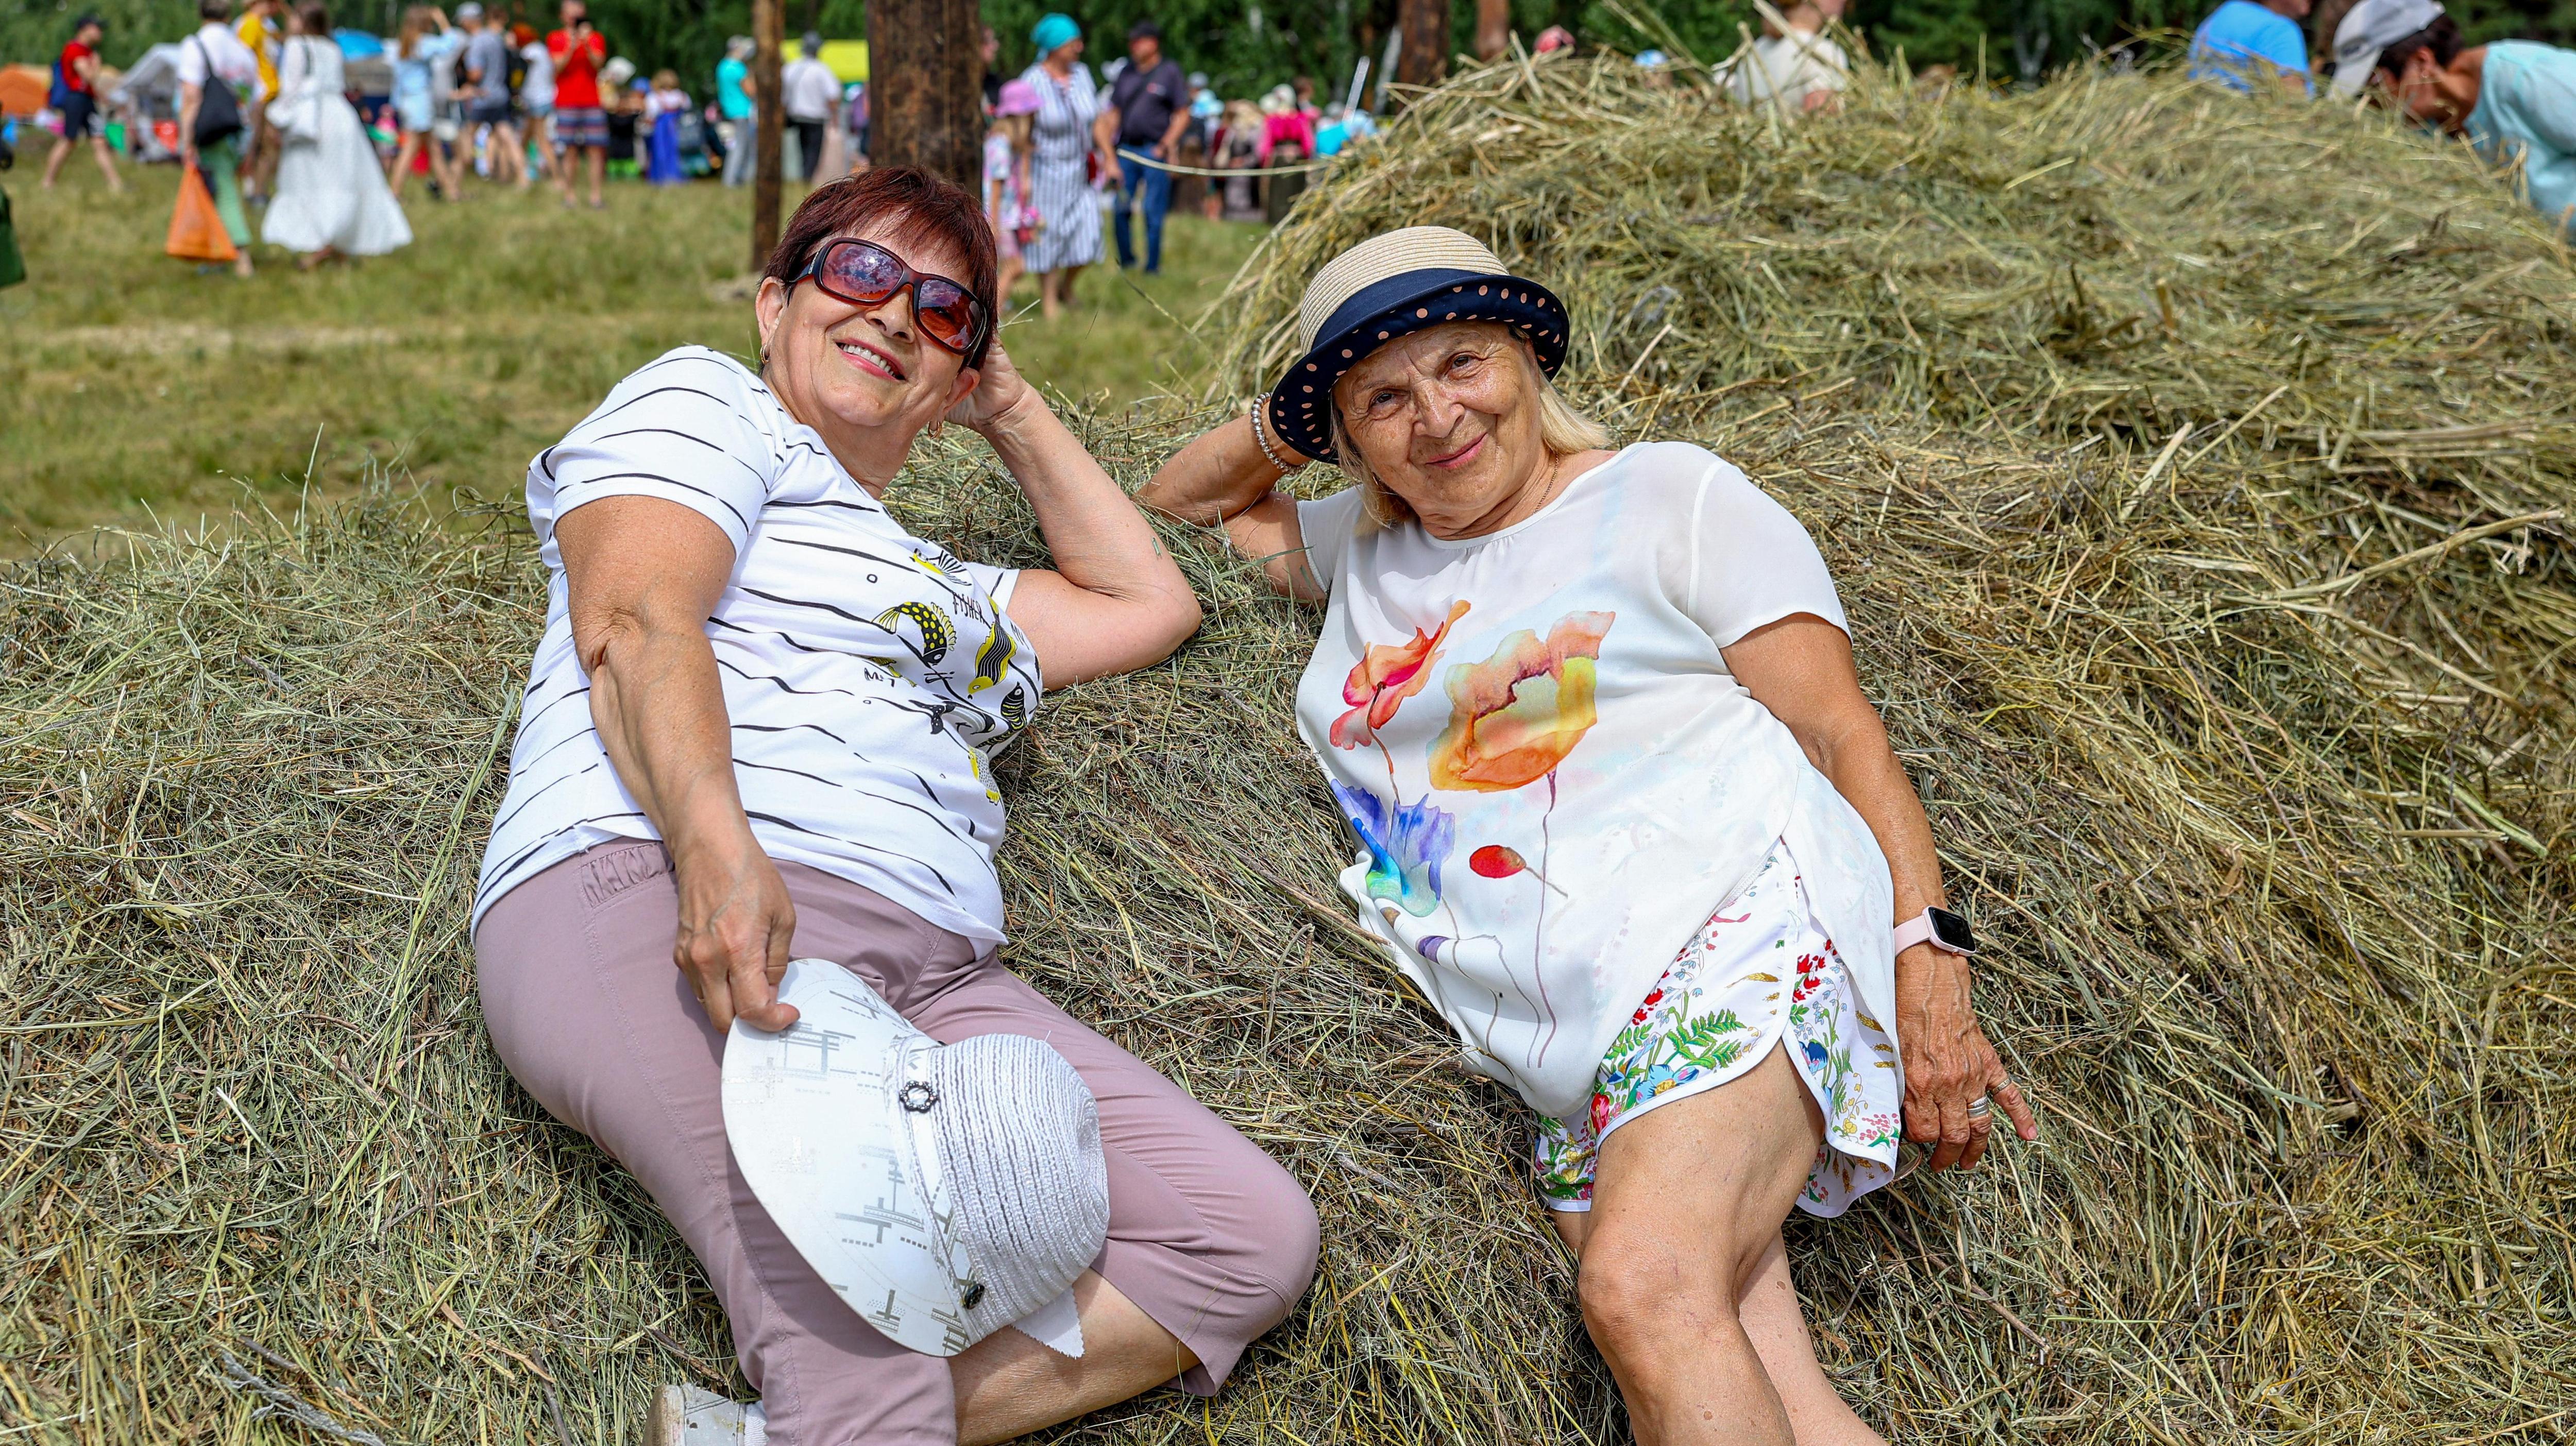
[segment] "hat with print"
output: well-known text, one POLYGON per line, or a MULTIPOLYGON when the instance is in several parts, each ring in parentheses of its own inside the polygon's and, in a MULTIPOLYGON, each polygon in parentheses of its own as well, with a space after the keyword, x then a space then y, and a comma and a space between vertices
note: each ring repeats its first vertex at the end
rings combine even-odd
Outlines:
POLYGON ((2380 53, 2392 43, 2422 31, 2446 11, 2436 0, 2358 0, 2339 23, 2334 38, 2332 88, 2343 95, 2359 95, 2376 69, 2380 53))
POLYGON ((1319 270, 1304 293, 1298 316, 1303 353, 1271 391, 1266 416, 1276 434, 1306 456, 1331 461, 1331 391, 1346 372, 1388 340, 1433 326, 1460 321, 1499 321, 1530 344, 1545 375, 1554 376, 1567 354, 1568 328, 1566 307, 1546 286, 1511 274, 1491 250, 1461 230, 1424 225, 1387 232, 1353 245, 1319 270))
POLYGON ((1072 1065, 1045 1041, 1018 1035, 981 1035, 943 1046, 910 1024, 858 976, 828 960, 791 962, 778 993, 801 1017, 776 1034, 735 1020, 722 1063, 722 1108, 733 1156, 757 1198, 810 1266, 867 1322, 902 1346, 933 1356, 953 1357, 1008 1324, 1067 1355, 1080 1356, 1083 1342, 1070 1287, 1104 1247, 1110 1209, 1096 1100, 1072 1065))

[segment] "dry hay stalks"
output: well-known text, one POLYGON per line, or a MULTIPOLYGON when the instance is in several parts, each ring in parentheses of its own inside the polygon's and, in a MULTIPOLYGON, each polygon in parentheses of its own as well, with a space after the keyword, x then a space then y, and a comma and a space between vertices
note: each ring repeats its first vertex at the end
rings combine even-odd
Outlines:
MULTIPOLYGON (((2540 365, 2565 268, 2443 161, 2420 163, 2454 212, 2411 276, 2451 300, 2398 329, 2312 318, 2308 378, 2210 343, 2052 349, 2045 290, 1980 311, 1893 310, 1840 270, 1889 195, 1948 197, 1976 224, 1913 224, 1971 290, 2029 217, 1996 198, 2092 181, 2072 164, 2004 194, 2021 150, 2162 106, 2150 184, 2199 196, 2246 164, 2187 144, 2198 96, 2108 79, 2010 102, 1865 95, 1785 196, 1826 187, 1766 277, 1594 248, 1556 276, 1598 318, 1595 270, 1676 287, 1663 346, 1590 340, 1577 393, 1629 427, 1705 435, 1791 502, 1824 542, 1860 628, 1865 674, 1930 805, 1960 893, 1993 939, 1983 1005, 2050 1133, 1971 1179, 1908 1179, 1834 1224, 1790 1227, 1821 1356, 1863 1413, 1905 1441, 2539 1442, 2571 1398, 2571 900, 2564 651, 2576 636, 2570 557, 2552 523, 2476 530, 2566 499, 2564 371, 2540 365), (1911 117, 1929 150, 1898 184, 1822 167, 1911 117), (2340 406, 2321 457, 2296 406, 2217 435, 2281 381, 2340 406), (2477 373, 2431 377, 2423 364, 2468 305, 2489 306, 2477 373), (1900 316, 1949 340, 1909 393, 1888 331, 1900 316), (2451 457, 2404 438, 2433 407, 2489 449, 2451 457), (1732 295, 1758 327, 1716 327, 1702 296, 1732 295), (1794 308, 1749 288, 1796 276, 1809 289, 1794 308)), ((522 532, 466 541, 396 498, 17 567, 0 597, 0 1238, 0 1429, 31 1442, 249 1440, 263 1410, 294 1440, 624 1442, 656 1378, 729 1379, 728 1342, 696 1271, 630 1180, 502 1077, 476 1019, 464 904, 544 595, 522 532)), ((1452 1068, 1438 1028, 1345 921, 1328 882, 1347 846, 1288 718, 1313 619, 1263 593, 1249 567, 1175 537, 1211 616, 1173 664, 1063 694, 1009 755, 1011 963, 1273 1148, 1319 1196, 1327 1253, 1310 1299, 1213 1403, 1158 1396, 1088 1422, 1087 1435, 1123 1441, 1611 1442, 1623 1434, 1524 1175, 1525 1116, 1452 1068)), ((896 500, 927 534, 994 561, 1039 560, 1028 512, 978 444, 929 445, 896 500)), ((1668 156, 1770 140, 1744 120, 1572 69, 1569 98, 1668 156)), ((1299 213, 1262 325, 1377 168, 1476 162, 1477 129, 1415 154, 1402 131, 1299 213)), ((1694 196, 1605 190, 1585 225, 1718 243, 1726 228, 1680 226, 1694 196)), ((1190 422, 1080 423, 1132 485, 1190 422)), ((1491 169, 1488 222, 1573 175, 1616 181, 1615 145, 1573 169, 1491 169)), ((1546 85, 1487 97, 1481 75, 1415 113, 1422 125, 1490 103, 1557 117, 1546 85)), ((2096 313, 2123 285, 2107 263, 2081 273, 2096 313)), ((2274 124, 2257 106, 2210 109, 2198 127, 2274 124)))
MULTIPOLYGON (((1797 125, 1606 62, 1503 62, 1431 94, 1309 196, 1239 276, 1217 319, 1233 346, 1212 391, 1266 386, 1295 353, 1295 304, 1308 276, 1342 247, 1396 225, 1458 225, 1566 296, 1576 325, 1567 389, 1627 436, 1696 436, 1743 464, 1810 522, 1861 622, 1864 663, 1971 897, 2004 938, 1983 996, 2022 1072, 2046 1080, 2057 1137, 1999 1186, 1931 1192, 1930 1214, 1876 1217, 1934 1231, 1966 1272, 1873 1320, 1897 1359, 1887 1406, 1970 1418, 1897 1423, 1929 1437, 1985 1419, 2047 1439, 2540 1439, 2568 1429, 2576 1268, 2571 1242, 2568 908, 2576 899, 2576 559, 2565 543, 2576 492, 2576 282, 2565 242, 2470 154, 2348 108, 2239 97, 2163 75, 2082 72, 2025 96, 1925 87, 1865 66, 1842 114, 1797 125), (1937 1349, 1948 1315, 2004 1314, 1990 1376, 1937 1349)), ((1811 1292, 1868 1253, 1832 1228, 1805 1233, 1811 1292)))

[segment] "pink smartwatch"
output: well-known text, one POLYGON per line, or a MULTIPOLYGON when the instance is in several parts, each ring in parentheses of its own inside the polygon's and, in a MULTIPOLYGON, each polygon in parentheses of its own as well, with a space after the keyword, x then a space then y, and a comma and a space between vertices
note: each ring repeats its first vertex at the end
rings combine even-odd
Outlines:
POLYGON ((1932 907, 1896 926, 1893 932, 1895 952, 1900 954, 1916 944, 1929 943, 1938 950, 1964 956, 1977 953, 1975 940, 1968 921, 1963 915, 1946 909, 1932 907))

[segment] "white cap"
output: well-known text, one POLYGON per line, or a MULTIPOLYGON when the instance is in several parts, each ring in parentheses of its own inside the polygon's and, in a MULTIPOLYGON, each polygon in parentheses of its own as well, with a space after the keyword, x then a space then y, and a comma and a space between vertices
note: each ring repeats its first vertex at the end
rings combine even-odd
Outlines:
POLYGON ((1096 1100, 1070 1062, 1041 1039, 985 1034, 942 1046, 911 1024, 854 974, 828 960, 791 962, 778 992, 801 1016, 786 1032, 769 1033, 735 1020, 722 1069, 722 1106, 731 1151, 753 1193, 804 1259, 864 1320, 898 1343, 925 1354, 951 1358, 1007 1324, 1070 1356, 1082 1355, 1082 1339, 1070 1287, 1106 1244, 1108 1187, 1096 1100))
POLYGON ((460 23, 470 23, 483 17, 484 11, 483 6, 473 0, 468 0, 456 10, 455 19, 460 23))
POLYGON ((2423 30, 2445 12, 2438 0, 2359 0, 2340 21, 2334 37, 2333 54, 2335 68, 2331 83, 2338 94, 2357 95, 2367 85, 2385 46, 2423 30))

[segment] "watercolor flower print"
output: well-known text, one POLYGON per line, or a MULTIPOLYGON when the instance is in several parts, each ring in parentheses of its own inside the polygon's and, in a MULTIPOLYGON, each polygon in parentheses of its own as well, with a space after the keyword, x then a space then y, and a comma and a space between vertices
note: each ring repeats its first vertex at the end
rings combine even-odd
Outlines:
POLYGON ((1369 897, 1392 904, 1417 918, 1429 915, 1440 905, 1441 869, 1454 844, 1454 816, 1422 800, 1409 804, 1403 800, 1392 754, 1378 735, 1404 701, 1422 690, 1451 627, 1471 606, 1460 600, 1436 628, 1417 631, 1403 644, 1367 646, 1343 685, 1342 697, 1351 708, 1332 723, 1328 736, 1333 747, 1350 750, 1376 747, 1386 764, 1389 798, 1335 781, 1331 786, 1337 801, 1370 855, 1367 885, 1369 897))
MULTIPOLYGON (((1509 844, 1487 844, 1472 850, 1468 867, 1478 877, 1499 882, 1525 876, 1542 891, 1532 941, 1532 991, 1521 991, 1547 1021, 1526 1062, 1542 1064, 1558 1023, 1540 966, 1549 893, 1564 896, 1546 877, 1550 819, 1557 798, 1556 771, 1597 720, 1594 699, 1599 651, 1616 614, 1578 611, 1554 622, 1544 637, 1526 628, 1506 634, 1483 662, 1450 665, 1443 681, 1451 712, 1446 729, 1429 745, 1427 772, 1432 791, 1506 794, 1545 780, 1549 788, 1536 865, 1509 844)), ((1404 801, 1392 752, 1380 735, 1407 701, 1425 689, 1452 629, 1472 605, 1459 600, 1441 623, 1395 645, 1368 645, 1342 686, 1348 709, 1328 729, 1332 747, 1355 751, 1375 747, 1387 765, 1389 797, 1335 781, 1332 791, 1370 856, 1365 887, 1392 925, 1401 912, 1420 919, 1448 906, 1442 870, 1457 844, 1458 816, 1424 799, 1404 801)), ((1413 947, 1432 962, 1456 963, 1471 944, 1475 955, 1501 961, 1499 942, 1488 935, 1464 936, 1451 907, 1452 934, 1425 934, 1413 947)))
POLYGON ((1470 868, 1480 876, 1499 880, 1527 874, 1541 889, 1531 951, 1532 970, 1546 1027, 1534 1042, 1527 1064, 1541 1067, 1557 1033, 1557 1016, 1547 996, 1542 961, 1549 893, 1563 894, 1546 876, 1552 814, 1557 798, 1557 770, 1597 720, 1594 702, 1599 654, 1616 614, 1605 611, 1579 611, 1556 621, 1544 639, 1526 628, 1507 635, 1484 663, 1453 666, 1445 684, 1453 708, 1449 726, 1432 745, 1429 772, 1434 789, 1509 793, 1544 779, 1548 787, 1547 811, 1541 815, 1541 858, 1534 867, 1516 848, 1487 844, 1471 853, 1470 868))

